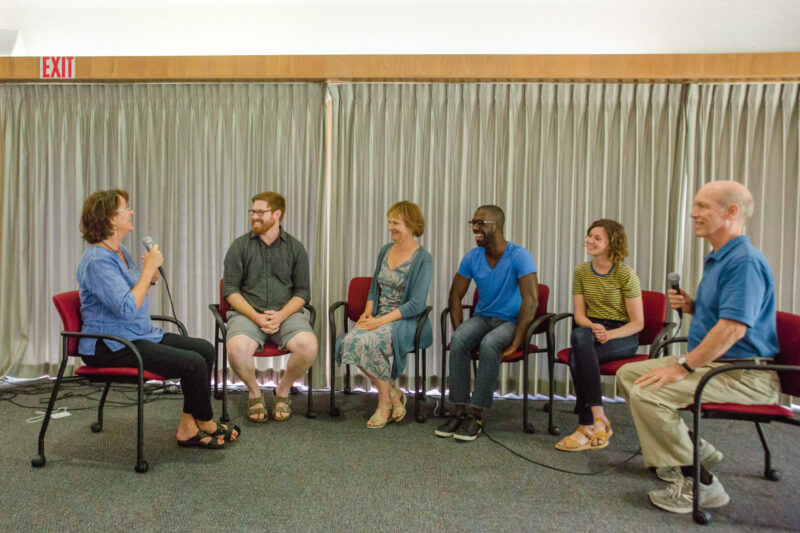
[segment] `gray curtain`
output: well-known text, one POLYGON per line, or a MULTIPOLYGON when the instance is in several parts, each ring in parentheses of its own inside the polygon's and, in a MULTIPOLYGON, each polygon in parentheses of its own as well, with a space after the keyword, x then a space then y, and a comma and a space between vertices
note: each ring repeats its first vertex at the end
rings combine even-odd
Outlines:
MULTIPOLYGON (((265 189, 283 193, 288 201, 284 227, 306 245, 311 260, 312 300, 322 312, 322 286, 315 281, 324 277, 324 267, 315 260, 322 256, 325 215, 323 87, 318 84, 212 84, 0 85, 0 124, 3 137, 2 184, 2 287, 0 291, 0 372, 18 376, 53 374, 59 358, 60 321, 50 299, 55 293, 76 289, 75 270, 84 247, 78 227, 82 202, 93 190, 119 187, 131 192, 135 229, 124 243, 137 255, 142 251, 141 238, 151 234, 161 246, 177 312, 192 335, 213 339, 213 319, 206 305, 218 301, 223 257, 232 240, 249 229, 248 209, 252 195, 265 189)), ((170 314, 163 284, 151 292, 154 313, 170 314)), ((263 361, 259 369, 284 368, 284 361, 263 361)))
MULTIPOLYGON (((540 282, 551 286, 549 311, 571 311, 571 270, 584 259, 583 235, 590 221, 604 216, 624 223, 631 241, 629 263, 640 275, 643 288, 662 291, 668 271, 681 271, 685 288, 695 290, 708 246, 694 237, 688 215, 695 190, 709 180, 731 178, 746 182, 756 197, 756 214, 747 229, 755 245, 765 252, 775 272, 779 309, 799 313, 797 268, 800 225, 798 84, 216 84, 0 85, 0 162, 2 258, 0 265, 0 372, 23 377, 51 373, 58 358, 60 322, 50 301, 52 294, 75 288, 74 273, 83 245, 77 228, 83 198, 98 188, 121 187, 131 191, 136 229, 126 244, 138 252, 143 235, 153 235, 162 245, 178 311, 194 335, 212 338, 213 326, 206 305, 217 300, 224 253, 233 238, 247 230, 246 210, 252 193, 271 188, 287 195, 286 228, 306 245, 312 262, 313 303, 317 306, 322 355, 328 347, 325 310, 331 302, 345 298, 349 278, 372 274, 379 247, 389 240, 384 212, 393 203, 404 198, 419 203, 428 222, 421 243, 434 255, 435 271, 428 301, 434 308, 434 348, 428 352, 428 390, 439 385, 439 317, 460 258, 474 245, 466 221, 481 203, 497 203, 507 211, 506 237, 529 248, 537 264, 540 282)), ((520 394, 521 365, 504 365, 500 392, 520 394)), ((546 393, 546 367, 542 356, 534 366, 533 392, 546 393)), ((154 310, 168 313, 164 289, 154 291, 154 310)), ((566 368, 558 368, 558 394, 568 393, 566 368)), ((559 347, 566 346, 566 327, 559 332, 559 347)), ((319 357, 317 368, 327 370, 327 357, 319 357)))

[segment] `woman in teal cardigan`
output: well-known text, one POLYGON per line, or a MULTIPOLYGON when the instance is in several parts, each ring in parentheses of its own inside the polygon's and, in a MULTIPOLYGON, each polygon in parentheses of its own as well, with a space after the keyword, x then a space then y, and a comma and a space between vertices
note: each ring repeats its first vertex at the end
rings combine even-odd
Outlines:
MULTIPOLYGON (((419 207, 411 202, 403 201, 395 204, 387 211, 388 225, 392 241, 384 246, 379 254, 365 309, 352 331, 336 340, 335 355, 338 364, 354 364, 367 376, 378 391, 378 407, 367 423, 367 428, 383 428, 389 420, 400 422, 406 415, 406 395, 392 382, 405 371, 407 353, 413 351, 418 316, 424 312, 432 274, 432 256, 414 238, 423 235, 425 222, 419 207)), ((432 328, 429 318, 424 325, 420 341, 421 349, 432 345, 432 328)))

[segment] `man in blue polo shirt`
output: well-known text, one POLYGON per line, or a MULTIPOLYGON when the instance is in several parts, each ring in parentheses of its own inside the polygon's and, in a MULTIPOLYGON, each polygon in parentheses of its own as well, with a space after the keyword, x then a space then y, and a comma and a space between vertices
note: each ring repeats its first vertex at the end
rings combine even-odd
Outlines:
POLYGON ((478 246, 465 255, 452 282, 449 297, 449 311, 454 332, 450 347, 450 399, 453 404, 453 412, 450 418, 435 430, 435 436, 452 437, 461 441, 473 441, 481 431, 483 410, 490 408, 502 359, 511 355, 521 347, 525 332, 534 319, 538 303, 538 285, 535 265, 531 254, 523 247, 505 240, 503 230, 505 218, 502 209, 493 205, 486 205, 478 208, 469 223, 478 246), (480 298, 473 317, 463 323, 462 300, 474 278, 480 298), (479 350, 479 363, 473 392, 470 399, 471 355, 479 350))
MULTIPOLYGON (((692 509, 693 490, 699 486, 700 507, 720 507, 728 503, 729 497, 718 478, 707 470, 722 459, 722 454, 705 441, 700 443, 701 474, 699 484, 692 477, 692 441, 687 427, 676 411, 693 403, 693 396, 698 382, 711 369, 726 364, 722 359, 763 361, 778 352, 774 284, 772 272, 764 255, 754 247, 743 233, 744 225, 753 212, 753 198, 745 185, 730 181, 715 181, 707 184, 698 191, 691 214, 696 235, 708 241, 713 250, 705 258, 703 275, 694 301, 685 291, 669 290, 670 307, 693 315, 689 333, 688 354, 624 365, 617 375, 622 393, 627 398, 641 444, 645 465, 655 468, 660 479, 673 482, 667 489, 650 491, 649 498, 654 505, 670 512, 689 513, 692 509)), ((719 374, 704 387, 703 400, 709 402, 731 402, 749 404, 777 402, 779 392, 778 376, 773 372, 744 370, 719 374)))

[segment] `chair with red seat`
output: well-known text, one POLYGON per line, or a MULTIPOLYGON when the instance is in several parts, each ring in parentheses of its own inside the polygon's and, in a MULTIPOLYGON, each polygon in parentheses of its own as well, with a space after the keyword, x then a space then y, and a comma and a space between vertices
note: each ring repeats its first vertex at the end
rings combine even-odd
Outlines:
MULTIPOLYGON (((335 389, 334 382, 336 373, 335 346, 337 338, 348 333, 348 320, 356 323, 365 309, 372 280, 372 277, 356 277, 351 279, 348 289, 347 301, 337 301, 329 307, 330 347, 330 379, 331 383, 330 404, 330 416, 337 416, 341 413, 335 403, 335 389), (335 321, 335 313, 339 308, 343 308, 344 312, 343 331, 338 336, 335 321)), ((423 424, 427 418, 420 408, 420 399, 425 399, 424 384, 426 380, 426 349, 420 349, 420 339, 423 327, 432 308, 428 306, 418 317, 414 346, 415 368, 415 407, 416 421, 423 424)), ((345 394, 350 394, 350 365, 345 365, 345 383, 344 390, 345 394)))
MULTIPOLYGON (((639 333, 639 347, 649 346, 648 353, 639 353, 629 358, 606 362, 600 365, 600 376, 615 376, 618 370, 625 364, 654 358, 658 356, 660 347, 669 337, 676 324, 665 322, 667 301, 664 293, 642 290, 642 297, 644 320, 644 328, 639 333)), ((560 428, 553 425, 554 377, 555 362, 569 365, 572 348, 566 348, 559 351, 555 357, 549 360, 549 400, 547 405, 545 406, 549 413, 550 433, 556 435, 560 433, 560 428)), ((557 315, 552 321, 550 335, 555 338, 555 325, 564 319, 573 317, 573 313, 563 313, 557 315)))
MULTIPOLYGON (((550 290, 548 285, 538 283, 538 300, 537 311, 533 323, 528 327, 523 342, 523 347, 518 350, 511 356, 501 361, 505 363, 523 362, 523 431, 531 434, 535 432, 534 425, 528 422, 528 384, 529 366, 528 355, 535 353, 547 353, 549 359, 554 347, 550 334, 549 321, 555 315, 547 312, 550 290), (539 334, 545 334, 545 346, 541 348, 535 344, 531 344, 532 336, 539 334)), ((450 349, 450 343, 448 339, 449 308, 444 308, 440 316, 440 322, 442 345, 440 394, 441 398, 440 416, 447 416, 445 405, 445 389, 447 365, 447 353, 450 349)), ((462 305, 462 311, 467 310, 471 319, 479 300, 479 294, 476 287, 471 305, 462 305)), ((474 371, 479 359, 479 352, 474 352, 472 356, 474 371)))
MULTIPOLYGON (((693 431, 694 439, 693 460, 695 480, 700 477, 699 445, 700 419, 720 419, 749 421, 754 423, 764 451, 764 475, 768 480, 779 481, 781 473, 772 467, 770 450, 761 427, 762 423, 777 422, 800 426, 800 422, 791 410, 778 404, 761 404, 753 405, 730 403, 702 402, 701 398, 704 387, 713 377, 722 373, 741 370, 776 371, 779 377, 781 393, 800 398, 800 315, 781 312, 776 312, 776 321, 779 351, 774 358, 774 364, 757 364, 752 360, 741 363, 731 360, 731 364, 720 366, 711 370, 701 378, 695 390, 693 405, 685 409, 693 411, 693 431)), ((694 491, 693 508, 693 518, 697 524, 707 524, 711 519, 710 512, 699 508, 698 491, 694 491)), ((661 349, 672 343, 687 341, 685 337, 672 339, 662 344, 661 349)))
MULTIPOLYGON (((220 299, 218 304, 209 304, 209 308, 215 320, 215 326, 214 343, 217 354, 215 361, 213 376, 214 380, 214 396, 222 399, 222 410, 221 421, 224 423, 230 421, 227 410, 227 373, 228 369, 226 340, 227 334, 227 313, 231 310, 231 306, 224 297, 223 293, 224 281, 220 279, 220 299), (220 346, 222 357, 222 379, 221 394, 218 390, 218 369, 220 346)), ((289 350, 281 350, 276 343, 267 341, 261 349, 253 353, 253 357, 276 357, 291 354, 289 350)), ((314 419, 317 415, 312 406, 312 388, 313 366, 308 369, 307 375, 308 393, 306 417, 314 419)), ((311 304, 305 304, 304 308, 308 314, 310 324, 313 329, 316 319, 316 310, 311 304)), ((297 390, 292 386, 291 394, 297 394, 297 390)))
MULTIPOLYGON (((137 447, 136 472, 143 473, 148 470, 148 462, 143 459, 143 381, 164 381, 164 377, 143 369, 140 354, 135 345, 127 339, 112 335, 81 332, 82 322, 80 310, 80 299, 78 290, 55 295, 52 299, 63 323, 61 361, 58 372, 43 421, 38 440, 38 455, 32 459, 31 464, 35 467, 41 467, 45 465, 44 439, 69 357, 79 357, 78 344, 80 338, 106 339, 123 344, 130 349, 139 361, 137 367, 115 367, 109 368, 86 366, 81 366, 75 370, 75 374, 93 382, 105 383, 98 409, 98 420, 90 427, 95 434, 101 432, 103 427, 103 410, 111 383, 133 383, 137 385, 137 447)), ((186 329, 180 321, 168 316, 152 315, 151 319, 174 323, 182 335, 186 335, 186 329)))

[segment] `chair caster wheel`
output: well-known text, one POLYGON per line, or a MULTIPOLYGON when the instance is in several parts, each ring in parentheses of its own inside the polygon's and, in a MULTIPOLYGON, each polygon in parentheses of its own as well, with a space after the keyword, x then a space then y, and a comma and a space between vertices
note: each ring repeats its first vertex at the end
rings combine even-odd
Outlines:
POLYGON ((549 403, 545 403, 542 408, 542 411, 545 412, 549 412, 550 410, 550 408, 549 403))
POLYGON ((341 412, 339 408, 338 407, 334 407, 329 410, 329 415, 332 417, 336 417, 340 416, 341 412))
POLYGON ((149 463, 145 460, 143 460, 141 465, 137 465, 134 470, 138 473, 142 473, 142 474, 147 472, 149 468, 149 463))
POLYGON ((560 427, 556 426, 553 426, 548 429, 550 435, 556 436, 561 434, 560 427))
POLYGON ((524 427, 524 431, 529 434, 533 434, 535 433, 535 429, 533 424, 528 424, 524 427))
POLYGON ((46 459, 44 455, 39 455, 33 458, 32 457, 31 464, 32 466, 38 468, 45 466, 46 462, 46 459))
POLYGON ((770 480, 773 481, 778 481, 781 479, 781 475, 782 475, 780 471, 775 469, 770 469, 765 472, 765 477, 770 480))
POLYGON ((98 433, 102 432, 102 424, 98 422, 94 422, 91 426, 91 431, 94 433, 98 433))
POLYGON ((318 415, 319 414, 315 411, 309 411, 311 412, 307 412, 306 417, 307 418, 313 419, 317 417, 318 415))
POLYGON ((712 520, 711 515, 709 512, 702 510, 698 510, 693 513, 693 518, 696 523, 700 525, 707 525, 712 520))
POLYGON ((416 415, 416 422, 422 424, 426 422, 426 418, 425 415, 421 414, 417 414, 419 415, 416 415))
POLYGON ((352 394, 352 391, 350 387, 348 386, 343 389, 344 394, 348 395, 352 394))
POLYGON ((221 400, 223 397, 223 393, 220 391, 215 391, 213 395, 216 400, 221 400))
POLYGON ((299 394, 297 387, 293 386, 291 387, 290 388, 290 394, 293 396, 295 396, 299 394))

